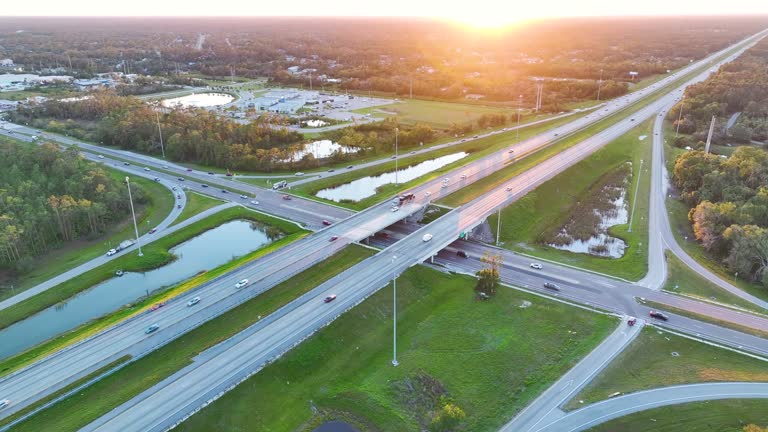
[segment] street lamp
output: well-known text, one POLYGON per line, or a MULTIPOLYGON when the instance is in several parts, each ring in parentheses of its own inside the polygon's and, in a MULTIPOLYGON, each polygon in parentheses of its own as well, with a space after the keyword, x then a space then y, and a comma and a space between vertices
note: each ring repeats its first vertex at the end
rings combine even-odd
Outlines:
POLYGON ((601 90, 603 73, 603 69, 601 69, 600 72, 600 76, 598 88, 597 99, 598 103, 600 100, 600 94, 601 90))
POLYGON ((160 142, 162 154, 162 157, 165 159, 164 145, 163 140, 160 122, 158 110, 155 111, 156 115, 157 125, 158 129, 160 142))
POLYGON ((516 142, 520 143, 519 142, 519 133, 520 125, 521 111, 522 95, 519 95, 518 102, 517 118, 516 137, 516 142))
MULTIPOLYGON (((392 364, 394 366, 398 366, 396 345, 396 285, 397 275, 396 270, 393 266, 393 355, 392 364)), ((393 255, 392 260, 393 265, 398 256, 393 255)))
POLYGON ((141 248, 140 242, 135 214, 134 207, 132 201, 132 197, 128 175, 125 179, 128 190, 130 206, 131 208, 135 232, 136 240, 138 247, 140 258, 143 254, 141 248))
POLYGON ((395 127, 395 139, 396 137, 395 144, 395 154, 396 170, 395 175, 396 173, 395 184, 397 185, 399 184, 398 177, 398 134, 399 128, 395 127))
POLYGON ((676 128, 676 132, 675 137, 678 137, 678 135, 681 119, 683 107, 684 102, 685 94, 683 94, 680 104, 681 104, 680 109, 679 115, 676 128))

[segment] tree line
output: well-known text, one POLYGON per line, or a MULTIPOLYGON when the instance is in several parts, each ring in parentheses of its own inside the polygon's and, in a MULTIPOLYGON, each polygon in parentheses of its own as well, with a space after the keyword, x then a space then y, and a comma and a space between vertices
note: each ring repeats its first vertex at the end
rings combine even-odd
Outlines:
MULTIPOLYGON (((93 238, 103 233, 111 225, 126 218, 130 210, 125 186, 108 175, 103 168, 81 157, 77 149, 73 147, 62 150, 55 144, 47 143, 37 146, 14 143, 8 140, 0 140, 0 268, 23 272, 31 263, 33 258, 40 256, 68 242, 93 238)), ((147 199, 142 189, 136 184, 131 186, 135 204, 145 203, 147 199)))
POLYGON ((744 146, 736 149, 728 159, 698 151, 686 152, 676 159, 673 174, 673 180, 682 200, 691 207, 688 217, 692 225, 695 237, 710 254, 743 279, 759 282, 768 288, 768 153, 763 150, 744 146))

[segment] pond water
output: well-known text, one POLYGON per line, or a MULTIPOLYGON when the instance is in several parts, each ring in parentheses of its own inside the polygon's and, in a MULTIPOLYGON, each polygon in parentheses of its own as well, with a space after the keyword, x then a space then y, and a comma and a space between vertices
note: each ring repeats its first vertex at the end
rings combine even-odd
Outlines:
MULTIPOLYGON (((623 257, 627 244, 621 239, 608 235, 608 229, 613 226, 628 223, 628 210, 626 200, 626 188, 622 188, 619 197, 612 201, 611 200, 612 208, 605 212, 601 212, 593 210, 600 218, 600 222, 598 228, 598 233, 585 241, 578 239, 572 239, 571 243, 560 245, 550 244, 551 247, 576 253, 582 253, 615 258, 623 257)), ((563 230, 560 234, 566 237, 570 237, 567 231, 563 230)))
POLYGON ((223 93, 199 93, 190 95, 162 100, 161 102, 164 107, 208 107, 221 105, 229 103, 235 99, 232 95, 223 93))
POLYGON ((258 249, 272 242, 264 228, 248 221, 236 220, 224 224, 203 233, 171 249, 171 253, 177 256, 176 260, 160 268, 143 273, 126 272, 123 277, 114 277, 78 294, 67 301, 51 307, 0 331, 0 359, 10 356, 121 307, 162 288, 174 285, 191 277, 204 270, 210 270, 229 261, 258 249))
MULTIPOLYGON (((382 175, 364 177, 342 185, 318 191, 315 196, 337 202, 344 200, 359 201, 375 194, 377 189, 385 184, 395 183, 395 171, 381 174, 382 175)), ((460 152, 425 161, 417 164, 404 167, 400 167, 397 177, 398 183, 404 183, 419 177, 463 158, 469 154, 465 152, 460 152)))
POLYGON ((349 153, 355 153, 361 150, 356 147, 351 147, 343 146, 330 140, 320 140, 314 142, 305 144, 302 149, 292 154, 292 160, 301 160, 306 154, 312 154, 314 158, 318 159, 330 157, 336 152, 349 153))

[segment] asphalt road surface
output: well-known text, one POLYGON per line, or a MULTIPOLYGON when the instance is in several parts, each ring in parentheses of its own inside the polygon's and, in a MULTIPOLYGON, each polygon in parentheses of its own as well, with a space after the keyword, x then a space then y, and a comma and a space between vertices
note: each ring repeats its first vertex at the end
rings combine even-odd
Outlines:
MULTIPOLYGON (((532 431, 538 432, 573 432, 582 431, 601 423, 637 412, 659 407, 698 401, 730 399, 763 399, 768 398, 768 383, 734 382, 685 385, 661 388, 633 393, 599 402, 575 411, 556 419, 546 419, 542 424, 546 425, 532 431)), ((653 430, 653 425, 648 425, 648 430, 653 430)))

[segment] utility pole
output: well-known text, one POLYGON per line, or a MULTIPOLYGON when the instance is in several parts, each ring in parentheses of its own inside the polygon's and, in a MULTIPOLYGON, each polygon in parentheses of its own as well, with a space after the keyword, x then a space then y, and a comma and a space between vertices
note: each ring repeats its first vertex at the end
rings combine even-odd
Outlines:
MULTIPOLYGON (((156 109, 155 113, 156 113, 157 124, 159 135, 160 142, 163 160, 164 159, 166 158, 164 150, 164 146, 161 128, 158 111, 156 109)), ((158 109, 160 108, 158 105, 158 109)))
MULTIPOLYGON (((397 360, 396 339, 396 308, 397 304, 396 297, 396 287, 397 275, 396 270, 397 269, 393 268, 393 354, 392 365, 396 367, 400 364, 397 360)), ((398 256, 393 255, 392 259, 393 265, 398 256)))
POLYGON ((676 132, 675 137, 677 137, 678 136, 681 119, 684 102, 685 95, 683 95, 681 99, 679 115, 676 128, 676 132))
POLYGON ((712 118, 707 139, 705 146, 705 153, 708 154, 710 150, 711 140, 713 135, 715 124, 716 117, 713 114, 712 118))
POLYGON ((130 206, 131 208, 134 226, 136 239, 137 244, 139 253, 139 257, 142 257, 143 255, 140 242, 135 215, 134 207, 132 201, 132 196, 130 186, 129 177, 126 175, 125 179, 128 190, 130 206))
POLYGON ((399 184, 398 177, 398 132, 399 128, 395 127, 395 139, 396 137, 395 144, 395 154, 396 170, 395 175, 396 173, 395 184, 397 185, 399 184))
POLYGON ((519 143, 519 135, 520 125, 521 113, 522 95, 519 95, 518 102, 517 119, 516 138, 516 142, 519 143))
POLYGON ((602 83, 603 75, 603 69, 600 69, 600 77, 598 86, 597 99, 598 103, 600 100, 600 95, 602 83))

